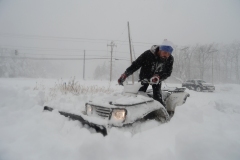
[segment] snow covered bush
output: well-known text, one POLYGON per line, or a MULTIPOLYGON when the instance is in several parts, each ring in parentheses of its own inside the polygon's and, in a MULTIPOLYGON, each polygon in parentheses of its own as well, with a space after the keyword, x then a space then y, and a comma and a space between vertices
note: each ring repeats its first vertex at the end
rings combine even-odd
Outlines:
POLYGON ((96 85, 88 86, 82 85, 77 81, 75 81, 75 77, 67 82, 63 82, 62 78, 59 82, 55 83, 55 86, 52 88, 50 88, 51 93, 59 92, 63 94, 67 94, 70 93, 74 95, 88 94, 103 93, 109 94, 114 92, 114 89, 111 89, 109 86, 108 88, 104 87, 100 87, 96 85))

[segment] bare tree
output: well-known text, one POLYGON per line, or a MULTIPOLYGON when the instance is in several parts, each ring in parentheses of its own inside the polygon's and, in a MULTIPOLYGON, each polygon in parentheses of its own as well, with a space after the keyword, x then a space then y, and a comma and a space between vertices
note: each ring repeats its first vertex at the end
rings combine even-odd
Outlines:
POLYGON ((181 49, 176 47, 174 53, 174 67, 173 65, 174 71, 173 69, 174 74, 173 74, 175 78, 181 81, 182 81, 186 79, 186 70, 185 72, 186 64, 185 66, 186 62, 185 64, 186 59, 183 55, 183 53, 185 49, 185 47, 181 49))
POLYGON ((240 71, 239 67, 240 47, 240 43, 236 43, 236 42, 232 44, 231 47, 233 64, 236 66, 234 66, 235 74, 235 79, 237 83, 240 83, 240 78, 239 74, 240 75, 239 71, 240 71))
POLYGON ((199 71, 199 77, 202 79, 204 79, 204 73, 209 70, 210 70, 210 67, 212 63, 211 62, 212 58, 212 54, 217 51, 215 47, 215 44, 207 44, 205 45, 200 45, 196 48, 195 55, 196 60, 197 64, 198 65, 196 65, 199 71))
POLYGON ((192 69, 193 74, 197 71, 199 72, 199 76, 197 77, 207 80, 214 80, 218 82, 226 82, 224 83, 231 82, 239 82, 239 75, 240 77, 239 70, 239 57, 240 59, 239 52, 239 44, 235 43, 234 44, 222 45, 217 47, 217 45, 215 44, 211 44, 198 47, 194 55, 193 59, 193 63, 197 65, 192 69))

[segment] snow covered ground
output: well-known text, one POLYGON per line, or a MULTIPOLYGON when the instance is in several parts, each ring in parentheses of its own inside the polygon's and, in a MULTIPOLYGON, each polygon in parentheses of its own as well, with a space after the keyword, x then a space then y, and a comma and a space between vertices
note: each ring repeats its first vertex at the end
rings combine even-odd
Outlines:
MULTIPOLYGON (((57 105, 65 109, 72 108, 77 110, 83 108, 85 102, 92 98, 101 96, 104 93, 89 93, 76 96, 71 94, 63 95, 57 92, 51 93, 49 89, 54 87, 57 80, 49 79, 17 79, 0 79, 0 160, 50 160, 54 159, 63 160, 96 159, 109 159, 120 160, 124 159, 135 160, 147 159, 156 160, 162 159, 173 160, 184 160, 188 159, 201 160, 240 160, 240 102, 240 85, 226 84, 220 85, 216 85, 216 91, 212 93, 198 92, 187 90, 190 95, 185 104, 176 108, 176 113, 169 123, 161 125, 153 121, 144 126, 145 130, 134 134, 128 131, 122 131, 113 128, 107 137, 103 137, 101 134, 93 133, 84 127, 77 121, 72 121, 62 116, 57 112, 43 112, 43 106, 47 103, 57 105)), ((122 87, 116 85, 116 82, 111 83, 104 81, 79 81, 79 83, 86 86, 95 85, 121 91, 122 87)), ((180 84, 166 84, 170 86, 180 86, 180 84)))

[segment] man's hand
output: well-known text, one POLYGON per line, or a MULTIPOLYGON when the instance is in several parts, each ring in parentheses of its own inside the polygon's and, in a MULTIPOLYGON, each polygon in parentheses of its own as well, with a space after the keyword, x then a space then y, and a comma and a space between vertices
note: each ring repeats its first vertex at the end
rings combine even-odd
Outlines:
POLYGON ((123 85, 123 83, 127 77, 127 76, 124 72, 118 80, 118 84, 121 85, 123 85))
POLYGON ((159 75, 155 75, 150 79, 150 83, 154 84, 158 84, 160 80, 160 76, 159 75))

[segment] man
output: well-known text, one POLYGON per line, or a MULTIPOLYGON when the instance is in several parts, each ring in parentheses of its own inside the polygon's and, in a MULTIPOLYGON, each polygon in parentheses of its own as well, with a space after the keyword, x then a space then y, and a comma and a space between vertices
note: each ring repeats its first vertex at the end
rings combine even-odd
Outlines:
MULTIPOLYGON (((152 84, 153 94, 153 99, 159 101, 164 107, 165 105, 162 100, 161 89, 161 82, 166 79, 171 75, 173 66, 174 59, 172 55, 173 50, 171 41, 164 40, 162 44, 158 46, 159 45, 153 45, 150 50, 148 50, 143 53, 134 61, 130 67, 128 67, 118 80, 119 85, 123 85, 123 83, 128 76, 132 74, 140 68, 141 68, 139 76, 140 80, 147 79, 151 82, 156 84, 152 84)), ((149 85, 148 83, 142 86, 139 90, 140 91, 144 91, 145 93, 149 85)))

